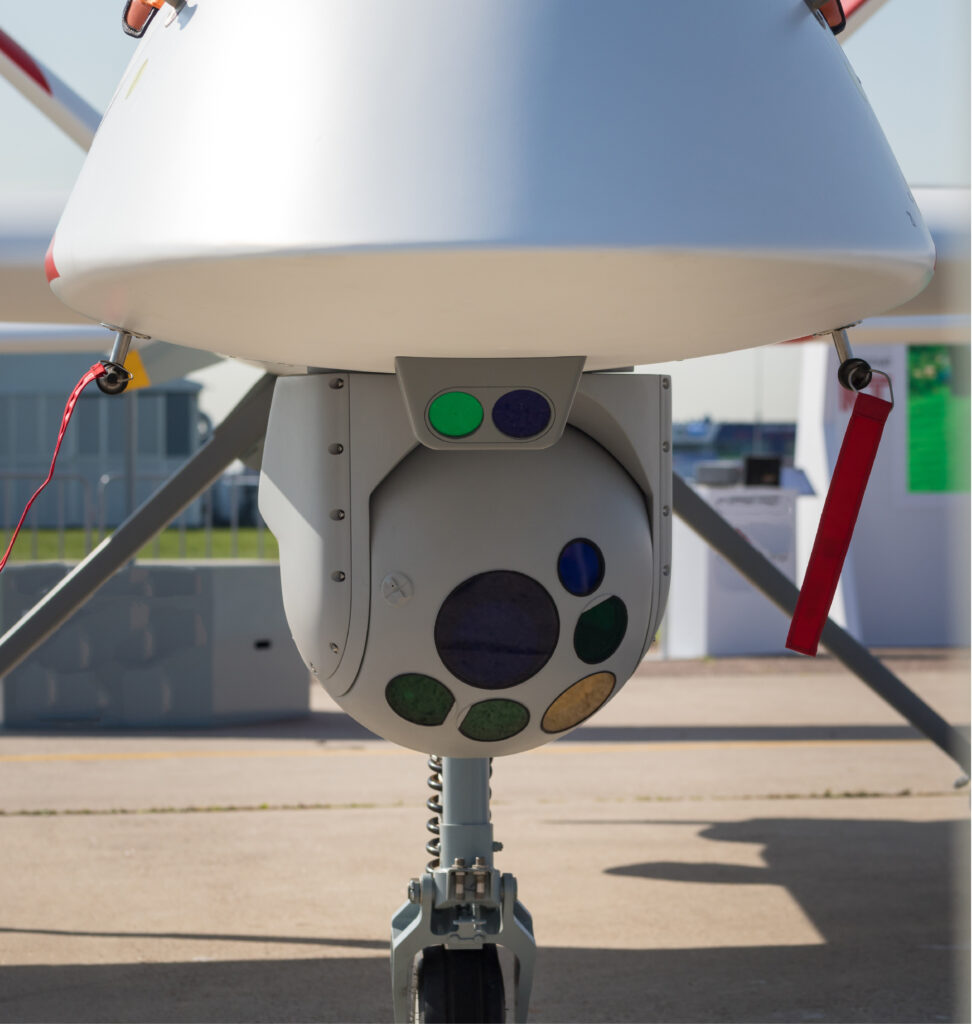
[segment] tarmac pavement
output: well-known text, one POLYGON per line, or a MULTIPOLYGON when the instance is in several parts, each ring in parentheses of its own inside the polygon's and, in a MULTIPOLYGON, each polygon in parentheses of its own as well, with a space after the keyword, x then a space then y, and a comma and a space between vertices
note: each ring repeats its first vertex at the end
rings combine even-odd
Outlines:
MULTIPOLYGON (((836 662, 825 657, 644 663, 637 677, 593 720, 556 744, 495 762, 493 813, 500 869, 518 875, 520 897, 533 914, 539 948, 531 1021, 968 1021, 968 789, 954 789, 959 770, 836 662)), ((0 878, 0 1021, 387 1021, 392 1017, 387 952, 390 917, 425 862, 425 758, 370 737, 314 687, 312 715, 305 720, 191 733, 1 733, 3 872, 0 878)), ((968 651, 883 652, 888 665, 954 724, 969 723, 968 651)))

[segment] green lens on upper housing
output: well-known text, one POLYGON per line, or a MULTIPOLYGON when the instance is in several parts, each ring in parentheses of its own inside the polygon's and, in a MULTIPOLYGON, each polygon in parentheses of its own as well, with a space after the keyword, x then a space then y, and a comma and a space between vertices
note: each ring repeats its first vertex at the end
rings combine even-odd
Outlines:
POLYGON ((476 431, 483 421, 484 415, 483 407, 477 398, 463 391, 451 391, 439 395, 430 403, 427 415, 432 428, 441 435, 451 438, 460 438, 468 436, 476 431))
POLYGON ((526 707, 515 701, 504 699, 493 699, 480 702, 472 706, 465 716, 459 728, 461 733, 468 738, 485 742, 505 740, 521 732, 529 722, 530 715, 526 707))
POLYGON ((412 723, 425 726, 440 726, 445 720, 454 703, 454 697, 447 687, 434 678, 419 673, 407 673, 394 677, 386 686, 386 700, 396 714, 412 723))

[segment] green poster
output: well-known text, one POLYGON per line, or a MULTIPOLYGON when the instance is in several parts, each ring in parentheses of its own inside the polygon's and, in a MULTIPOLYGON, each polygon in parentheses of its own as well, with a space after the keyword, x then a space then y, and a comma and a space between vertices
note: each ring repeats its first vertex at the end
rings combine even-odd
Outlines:
POLYGON ((969 492, 970 486, 970 346, 918 345, 908 347, 908 489, 910 493, 944 493, 969 492))

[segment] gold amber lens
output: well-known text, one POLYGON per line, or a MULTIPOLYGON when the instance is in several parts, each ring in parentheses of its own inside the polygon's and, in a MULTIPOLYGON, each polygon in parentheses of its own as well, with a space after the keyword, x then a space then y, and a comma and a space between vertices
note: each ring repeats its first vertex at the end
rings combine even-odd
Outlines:
POLYGON ((588 676, 578 681, 557 697, 547 710, 542 720, 541 727, 547 733, 561 732, 575 726, 590 716, 605 703, 613 691, 616 680, 614 674, 609 672, 600 672, 588 676))

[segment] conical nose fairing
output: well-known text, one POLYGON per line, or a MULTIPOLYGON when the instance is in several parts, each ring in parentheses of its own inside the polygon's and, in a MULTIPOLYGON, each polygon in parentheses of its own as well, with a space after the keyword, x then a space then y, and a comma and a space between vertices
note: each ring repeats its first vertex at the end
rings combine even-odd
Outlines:
POLYGON ((390 372, 396 355, 587 355, 589 369, 678 358, 784 340, 881 313, 917 293, 930 276, 934 255, 929 235, 864 95, 837 42, 801 0, 753 0, 743 3, 617 1, 605 7, 582 0, 412 0, 333 0, 324 6, 280 0, 251 14, 228 0, 200 0, 167 26, 157 18, 116 93, 57 231, 55 292, 85 315, 181 343, 264 361, 390 372))

